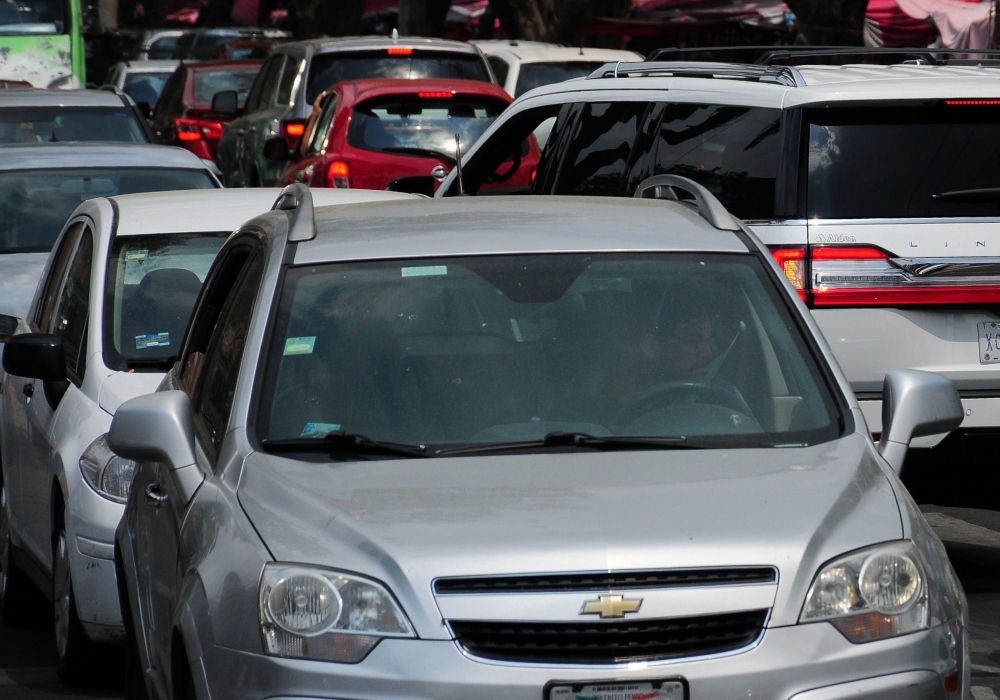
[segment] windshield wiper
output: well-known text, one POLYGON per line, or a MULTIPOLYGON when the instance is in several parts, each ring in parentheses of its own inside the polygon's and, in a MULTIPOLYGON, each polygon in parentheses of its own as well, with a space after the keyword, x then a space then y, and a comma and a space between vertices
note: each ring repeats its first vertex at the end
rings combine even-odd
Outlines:
POLYGON ((267 439, 260 442, 267 451, 297 451, 326 453, 383 454, 398 456, 427 457, 427 451, 425 446, 390 442, 377 441, 360 434, 354 434, 339 432, 331 432, 322 437, 311 438, 267 439))
POLYGON ((543 448, 572 448, 576 447, 601 451, 614 451, 664 449, 704 449, 704 445, 690 443, 685 436, 658 437, 654 436, 595 436, 585 433, 563 432, 549 432, 541 440, 501 443, 489 443, 437 450, 436 455, 449 456, 543 448))
POLYGON ((384 152, 427 156, 427 157, 444 159, 450 162, 455 162, 455 156, 429 149, 414 147, 385 147, 380 149, 384 152))
POLYGON ((127 369, 160 369, 167 370, 171 369, 177 360, 176 355, 164 358, 126 358, 125 362, 127 369))
POLYGON ((932 199, 943 201, 978 202, 1000 202, 1000 188, 981 188, 979 189, 974 189, 944 192, 932 195, 932 199))

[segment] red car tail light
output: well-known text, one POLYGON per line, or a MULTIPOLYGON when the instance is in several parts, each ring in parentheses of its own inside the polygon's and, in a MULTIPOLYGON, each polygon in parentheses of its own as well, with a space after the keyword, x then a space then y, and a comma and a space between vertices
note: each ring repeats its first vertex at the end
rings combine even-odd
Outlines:
POLYGON ((803 300, 807 300, 806 286, 807 282, 807 268, 806 249, 801 247, 794 247, 790 248, 775 248, 771 251, 783 273, 793 286, 803 300))
POLYGON ((454 97, 454 91, 423 91, 418 93, 418 98, 423 99, 449 99, 454 97))
POLYGON ((180 118, 175 120, 175 133, 179 141, 188 142, 198 141, 203 139, 208 140, 217 140, 221 138, 223 132, 224 126, 221 122, 210 120, 180 118))
POLYGON ((413 54, 413 48, 409 47, 391 47, 387 49, 388 55, 403 55, 408 56, 413 54))
POLYGON ((305 132, 306 122, 303 120, 285 120, 280 122, 280 134, 286 141, 290 150, 294 150, 297 146, 298 140, 302 137, 305 132))
POLYGON ((350 168, 348 162, 337 160, 330 163, 327 170, 327 180, 328 186, 336 188, 350 188, 350 168))

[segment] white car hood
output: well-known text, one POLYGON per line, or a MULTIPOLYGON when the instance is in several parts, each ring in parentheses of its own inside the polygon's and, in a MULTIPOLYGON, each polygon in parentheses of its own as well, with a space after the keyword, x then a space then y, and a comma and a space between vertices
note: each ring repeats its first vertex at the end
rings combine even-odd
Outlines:
POLYGON ((141 395, 152 393, 156 390, 163 378, 165 373, 161 372, 131 372, 115 371, 108 375, 102 383, 98 395, 98 402, 101 408, 112 415, 123 402, 141 395))

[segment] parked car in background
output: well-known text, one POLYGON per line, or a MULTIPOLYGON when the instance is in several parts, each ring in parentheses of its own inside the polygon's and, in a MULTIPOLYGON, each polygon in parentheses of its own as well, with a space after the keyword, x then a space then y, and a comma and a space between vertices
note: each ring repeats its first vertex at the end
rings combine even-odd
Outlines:
POLYGON ((765 246, 702 187, 681 177, 645 182, 641 193, 693 197, 695 203, 603 198, 484 198, 383 203, 311 210, 305 188, 289 196, 288 208, 252 219, 228 239, 210 271, 178 359, 157 391, 120 405, 107 440, 117 455, 138 462, 114 550, 129 640, 127 696, 206 698, 436 697, 498 699, 967 698, 971 671, 967 604, 946 552, 895 474, 914 435, 950 430, 963 420, 953 383, 919 370, 891 372, 885 384, 895 398, 878 448, 824 338, 765 246))
POLYGON ((108 72, 105 85, 112 87, 123 92, 131 98, 141 110, 146 111, 146 117, 151 116, 167 82, 178 66, 178 61, 171 59, 135 61, 121 61, 113 65, 108 72))
POLYGON ((214 113, 212 109, 213 96, 218 92, 231 91, 236 93, 239 106, 243 104, 262 64, 260 60, 183 62, 167 82, 157 108, 149 121, 157 142, 186 148, 202 158, 215 161, 218 142, 226 125, 232 118, 214 113))
MULTIPOLYGON (((920 440, 913 452, 903 480, 921 502, 997 509, 1000 478, 993 465, 1000 442, 1000 354, 997 350, 1000 239, 995 238, 1000 173, 991 160, 1000 147, 1000 110, 994 93, 1000 69, 940 59, 933 65, 750 65, 665 61, 607 65, 585 80, 549 85, 516 100, 466 156, 461 190, 453 173, 437 194, 475 194, 525 134, 546 123, 552 130, 530 192, 537 194, 631 196, 642 179, 657 174, 682 174, 702 183, 766 242, 827 336, 874 433, 882 432, 883 378, 888 370, 904 366, 942 372, 957 384, 967 414, 962 428, 942 443, 940 435, 920 440)), ((802 64, 811 60, 809 54, 797 57, 787 59, 802 64)))
POLYGON ((213 58, 219 60, 265 59, 280 42, 274 39, 252 39, 248 40, 236 40, 217 46, 213 58))
POLYGON ((626 62, 641 61, 643 57, 634 51, 584 47, 568 47, 547 43, 516 40, 504 41, 489 40, 473 42, 484 52, 499 82, 514 99, 539 86, 587 76, 605 64, 619 61, 626 62))
MULTIPOLYGON (((481 81, 417 79, 411 80, 369 79, 339 83, 322 95, 297 149, 289 155, 283 138, 275 137, 265 147, 265 154, 291 160, 278 178, 280 185, 300 182, 316 187, 396 189, 413 177, 437 185, 455 164, 457 149, 470 147, 511 101, 500 86, 481 81)), ((510 172, 505 184, 527 188, 538 159, 537 149, 528 141, 518 161, 507 164, 510 172)), ((433 186, 420 190, 406 189, 428 195, 433 194, 433 186)))
POLYGON ((118 90, 50 90, 14 87, 0 90, 0 144, 23 143, 95 141, 137 143, 151 143, 152 137, 148 125, 132 100, 118 90))
POLYGON ((208 189, 222 187, 216 177, 199 158, 182 149, 156 145, 99 143, 63 144, 0 145, 0 314, 21 318, 26 314, 49 252, 71 213, 83 202, 91 198, 154 191, 208 189))
POLYGON ((288 31, 270 28, 244 27, 206 27, 188 30, 179 40, 173 58, 185 60, 208 60, 216 58, 219 47, 235 41, 254 40, 292 40, 292 34, 288 31))
POLYGON ((145 30, 137 48, 129 57, 131 59, 144 60, 176 59, 177 43, 186 30, 178 29, 148 29, 145 30))
MULTIPOLYGON (((5 346, 0 435, 0 577, 6 582, 0 591, 0 614, 7 623, 37 618, 28 589, 32 579, 52 601, 58 673, 65 682, 83 681, 92 675, 94 644, 120 641, 124 638, 113 558, 113 538, 130 486, 134 463, 116 457, 107 446, 106 435, 114 411, 122 401, 154 390, 178 354, 186 326, 209 267, 226 238, 243 220, 270 209, 280 191, 213 190, 94 198, 77 208, 67 223, 38 286, 31 310, 5 346)), ((320 192, 315 199, 324 204, 405 198, 405 194, 320 192)))
POLYGON ((468 79, 495 82, 485 58, 479 49, 464 42, 412 37, 397 38, 362 37, 358 38, 330 38, 288 43, 278 46, 264 64, 242 110, 235 105, 231 94, 228 98, 227 113, 235 119, 226 129, 219 143, 218 162, 227 186, 268 186, 276 182, 284 164, 265 157, 263 150, 265 142, 276 136, 286 139, 289 149, 294 149, 304 130, 316 98, 335 83, 368 78, 419 78, 468 79))

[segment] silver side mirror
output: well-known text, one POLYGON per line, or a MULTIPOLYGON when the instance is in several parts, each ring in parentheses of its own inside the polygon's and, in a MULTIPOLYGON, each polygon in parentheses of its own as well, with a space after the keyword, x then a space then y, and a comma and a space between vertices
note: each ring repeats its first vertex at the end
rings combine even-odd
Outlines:
POLYGON ((191 404, 186 392, 171 390, 136 397, 122 404, 115 413, 108 435, 108 443, 112 450, 119 455, 140 462, 164 462, 172 472, 195 464, 193 421, 191 404))
POLYGON ((888 372, 884 378, 882 405, 882 421, 883 431, 878 450, 898 475, 901 471, 909 445, 914 438, 951 432, 962 423, 964 412, 955 386, 951 380, 934 372, 910 369, 899 369, 888 372))

